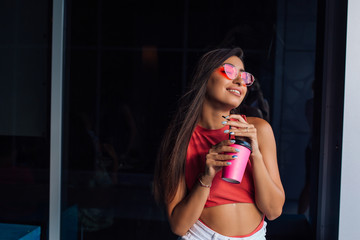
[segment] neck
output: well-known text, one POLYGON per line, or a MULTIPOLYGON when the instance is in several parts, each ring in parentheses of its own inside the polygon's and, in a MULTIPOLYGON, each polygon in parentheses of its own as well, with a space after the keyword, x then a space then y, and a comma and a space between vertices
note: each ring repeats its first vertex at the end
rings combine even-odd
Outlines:
POLYGON ((224 126, 222 122, 227 120, 222 117, 223 116, 227 116, 231 113, 230 112, 231 109, 215 109, 211 107, 207 104, 205 103, 203 106, 202 111, 199 122, 198 124, 203 127, 209 129, 218 129, 223 127, 224 126))

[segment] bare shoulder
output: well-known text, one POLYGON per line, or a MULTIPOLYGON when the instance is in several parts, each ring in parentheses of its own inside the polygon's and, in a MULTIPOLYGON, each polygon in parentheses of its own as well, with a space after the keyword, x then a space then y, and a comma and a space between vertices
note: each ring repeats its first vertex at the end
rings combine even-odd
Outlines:
POLYGON ((260 148, 264 151, 265 149, 269 147, 271 149, 276 149, 276 146, 274 134, 271 126, 266 120, 256 117, 248 117, 247 119, 249 124, 253 124, 256 129, 260 148))
POLYGON ((270 124, 265 120, 261 118, 255 117, 247 117, 247 119, 248 123, 254 125, 257 130, 261 132, 265 131, 270 131, 272 134, 272 128, 270 124))

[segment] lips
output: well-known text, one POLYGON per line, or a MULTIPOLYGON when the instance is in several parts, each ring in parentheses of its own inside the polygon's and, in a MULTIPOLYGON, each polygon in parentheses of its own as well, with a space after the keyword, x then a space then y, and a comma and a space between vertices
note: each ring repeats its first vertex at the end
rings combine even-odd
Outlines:
POLYGON ((239 89, 231 88, 227 88, 226 90, 233 94, 237 96, 241 96, 241 90, 239 89))

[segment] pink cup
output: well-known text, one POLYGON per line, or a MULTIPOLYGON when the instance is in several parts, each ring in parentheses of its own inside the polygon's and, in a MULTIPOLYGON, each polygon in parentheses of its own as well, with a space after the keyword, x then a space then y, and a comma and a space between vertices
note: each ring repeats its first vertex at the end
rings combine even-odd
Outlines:
POLYGON ((236 139, 236 142, 230 146, 238 149, 241 151, 234 153, 224 153, 230 155, 235 155, 238 157, 227 161, 231 162, 231 165, 227 166, 224 166, 222 170, 222 179, 228 182, 237 184, 240 183, 243 177, 251 152, 251 146, 248 142, 241 140, 236 139))

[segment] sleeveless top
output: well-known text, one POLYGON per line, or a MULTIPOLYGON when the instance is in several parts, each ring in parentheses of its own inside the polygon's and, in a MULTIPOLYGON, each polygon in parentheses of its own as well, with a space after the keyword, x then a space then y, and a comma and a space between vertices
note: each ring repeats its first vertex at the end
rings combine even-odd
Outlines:
MULTIPOLYGON (((228 139, 229 135, 224 133, 225 130, 229 129, 229 126, 224 126, 223 128, 214 130, 204 128, 198 125, 193 132, 188 146, 185 169, 185 179, 188 190, 191 190, 193 186, 198 180, 199 175, 204 172, 205 168, 206 155, 211 147, 224 140, 228 139)), ((210 193, 204 208, 233 203, 254 203, 255 201, 254 185, 252 171, 252 167, 249 160, 243 178, 240 184, 229 183, 221 179, 222 169, 217 173, 214 178, 210 189, 210 193)))

